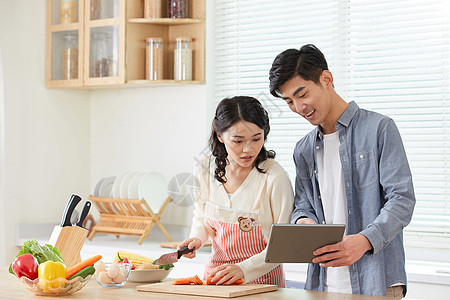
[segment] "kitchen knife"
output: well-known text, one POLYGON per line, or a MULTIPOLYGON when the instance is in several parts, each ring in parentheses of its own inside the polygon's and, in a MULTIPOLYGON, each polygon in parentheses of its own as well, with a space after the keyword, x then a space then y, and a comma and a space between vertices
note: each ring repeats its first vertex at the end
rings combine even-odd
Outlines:
POLYGON ((86 201, 82 209, 80 216, 76 225, 80 227, 83 227, 83 223, 89 212, 91 206, 91 202, 90 201, 86 201))
POLYGON ((72 195, 67 204, 64 212, 61 224, 61 227, 70 226, 72 226, 72 224, 70 220, 71 218, 71 216, 77 205, 82 199, 77 195, 72 195))
POLYGON ((165 265, 173 263, 178 261, 180 257, 184 254, 185 254, 189 253, 195 250, 195 248, 190 249, 186 246, 174 252, 166 254, 165 254, 158 258, 156 262, 157 265, 165 265))

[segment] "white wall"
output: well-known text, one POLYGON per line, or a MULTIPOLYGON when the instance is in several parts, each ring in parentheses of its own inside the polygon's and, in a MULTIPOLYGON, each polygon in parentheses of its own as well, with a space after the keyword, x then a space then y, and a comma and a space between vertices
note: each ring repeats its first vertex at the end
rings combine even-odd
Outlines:
MULTIPOLYGON (((116 176, 125 171, 156 171, 162 174, 168 181, 177 174, 185 172, 192 172, 197 159, 206 145, 206 89, 204 85, 198 86, 179 86, 152 88, 109 90, 94 91, 91 96, 91 191, 99 179, 106 176, 116 176)), ((191 213, 192 208, 183 208, 170 204, 163 214, 162 220, 164 224, 184 225, 189 226, 192 217, 191 213)))
POLYGON ((88 194, 90 179, 90 109, 89 93, 84 91, 52 90, 45 89, 45 1, 18 0, 14 1, 0 0, 0 46, 3 55, 5 135, 5 146, 4 151, 5 165, 0 166, 3 170, 5 186, 3 202, 6 216, 0 229, 5 230, 5 239, 6 249, 0 253, 9 261, 16 255, 14 225, 20 223, 59 222, 66 203, 71 193, 88 194))
MULTIPOLYGON (((3 67, 2 50, 0 47, 0 223, 2 226, 6 224, 5 219, 5 201, 1 200, 6 198, 4 193, 5 183, 4 176, 5 178, 4 161, 4 139, 5 141, 4 120, 5 117, 4 112, 4 98, 3 75, 3 67)), ((0 249, 6 249, 6 240, 5 238, 6 234, 6 230, 0 230, 0 249)), ((7 261, 5 256, 0 256, 0 265, 7 265, 7 261)))

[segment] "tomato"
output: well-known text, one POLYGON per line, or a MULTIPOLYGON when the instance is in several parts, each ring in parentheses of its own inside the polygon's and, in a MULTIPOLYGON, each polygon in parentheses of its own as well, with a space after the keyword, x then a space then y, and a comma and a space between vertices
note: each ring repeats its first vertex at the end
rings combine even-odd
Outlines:
POLYGON ((131 265, 131 261, 127 258, 125 258, 121 261, 124 263, 130 263, 131 265))

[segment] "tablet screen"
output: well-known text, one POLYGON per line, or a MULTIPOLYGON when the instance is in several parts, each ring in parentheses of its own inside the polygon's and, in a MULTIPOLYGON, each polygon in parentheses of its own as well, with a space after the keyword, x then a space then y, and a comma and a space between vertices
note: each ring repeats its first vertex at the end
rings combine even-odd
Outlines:
POLYGON ((323 246, 336 243, 342 240, 345 228, 344 224, 273 224, 270 233, 265 262, 268 263, 311 263, 314 256, 312 252, 323 246))

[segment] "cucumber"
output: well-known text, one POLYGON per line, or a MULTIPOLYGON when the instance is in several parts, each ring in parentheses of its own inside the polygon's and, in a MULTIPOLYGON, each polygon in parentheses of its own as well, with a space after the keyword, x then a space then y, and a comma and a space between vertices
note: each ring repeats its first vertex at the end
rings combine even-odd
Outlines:
POLYGON ((95 269, 93 265, 91 265, 81 270, 68 279, 69 280, 71 280, 77 277, 77 276, 81 276, 82 278, 86 278, 86 277, 95 273, 95 269))
MULTIPOLYGON (((159 268, 162 269, 169 270, 169 269, 174 267, 174 265, 172 264, 168 264, 166 265, 159 265, 159 268)), ((157 264, 157 260, 155 260, 151 263, 154 265, 156 265, 157 264)))

